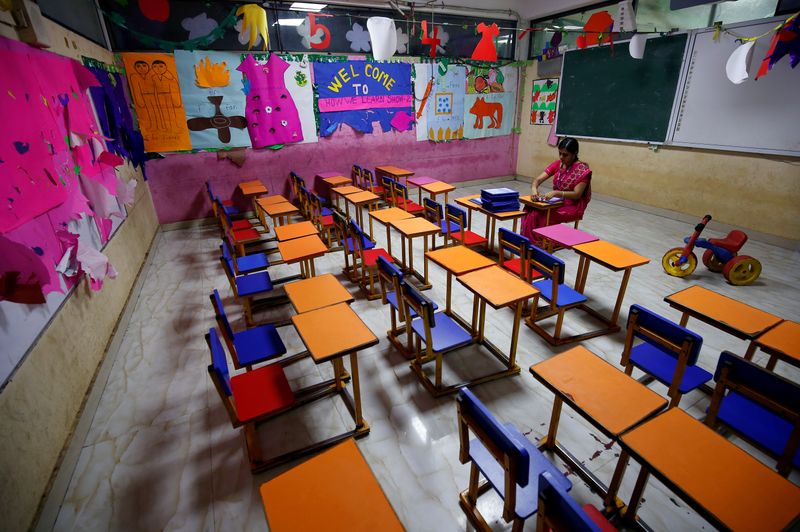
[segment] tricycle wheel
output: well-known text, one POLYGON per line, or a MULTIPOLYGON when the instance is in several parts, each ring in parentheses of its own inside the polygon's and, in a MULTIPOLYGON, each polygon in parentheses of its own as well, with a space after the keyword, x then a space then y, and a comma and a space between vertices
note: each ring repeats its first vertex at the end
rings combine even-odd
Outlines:
POLYGON ((761 263, 755 258, 748 256, 738 256, 730 260, 725 266, 723 270, 723 274, 726 280, 732 284, 737 286, 748 285, 754 282, 760 275, 762 268, 761 263))
POLYGON ((678 277, 684 277, 689 275, 694 272, 697 264, 697 259, 694 253, 690 253, 686 261, 682 264, 678 263, 684 248, 679 247, 668 250, 662 258, 662 267, 667 274, 678 277))
POLYGON ((702 259, 703 264, 711 271, 717 273, 722 272, 725 265, 725 263, 721 262, 714 253, 711 249, 707 249, 703 254, 702 259))

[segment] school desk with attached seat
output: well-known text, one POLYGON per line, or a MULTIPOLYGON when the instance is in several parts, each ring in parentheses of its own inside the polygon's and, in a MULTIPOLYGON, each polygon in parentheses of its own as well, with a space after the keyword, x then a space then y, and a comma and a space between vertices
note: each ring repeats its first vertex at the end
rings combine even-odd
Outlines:
POLYGON ((413 218, 413 215, 401 209, 394 207, 368 212, 369 218, 369 233, 370 239, 374 240, 373 225, 373 219, 385 226, 387 242, 387 250, 391 255, 390 221, 413 218))
POLYGON ((616 499, 616 492, 622 479, 622 473, 613 477, 608 488, 581 461, 590 457, 576 457, 556 439, 563 404, 565 403, 612 441, 617 440, 621 434, 664 409, 668 405, 666 400, 582 346, 578 346, 529 367, 533 377, 554 393, 555 397, 547 436, 540 441, 539 448, 554 452, 574 469, 582 479, 588 483, 592 490, 604 497, 607 509, 614 509, 619 506, 616 499))
POLYGON ((771 356, 766 366, 768 370, 773 371, 778 360, 795 366, 800 368, 800 323, 786 320, 780 323, 751 342, 745 356, 745 360, 751 360, 757 349, 760 349, 771 356))
POLYGON ((476 194, 460 198, 456 198, 455 202, 460 206, 468 209, 467 229, 472 226, 472 211, 481 212, 486 218, 485 233, 485 237, 488 241, 488 248, 490 251, 494 250, 494 240, 498 221, 512 221, 512 231, 517 232, 518 222, 527 213, 518 210, 514 211, 494 212, 485 209, 471 200, 482 198, 480 194, 476 194))
POLYGON ((254 213, 257 213, 258 209, 257 210, 256 200, 259 196, 268 194, 268 189, 259 179, 239 183, 238 187, 242 194, 245 198, 251 200, 252 206, 254 213))
POLYGON ((402 178, 406 184, 407 183, 407 179, 415 174, 416 172, 389 165, 384 165, 375 167, 375 174, 378 179, 386 176, 398 181, 402 178))
POLYGON ((317 235, 311 235, 281 242, 278 243, 278 249, 284 262, 288 264, 300 262, 300 275, 305 278, 312 277, 316 275, 314 259, 322 256, 329 250, 326 245, 317 235))
MULTIPOLYGON (((360 227, 364 228, 363 207, 366 206, 369 212, 373 211, 377 206, 377 202, 381 201, 379 196, 369 191, 362 191, 357 193, 344 196, 344 200, 346 204, 351 203, 354 205, 355 215, 357 221, 360 227)), ((350 213, 349 210, 346 206, 346 214, 350 213)))
MULTIPOLYGON (((356 194, 364 191, 360 188, 352 185, 344 185, 331 189, 331 200, 335 207, 339 210, 339 198, 346 198, 347 195, 356 194)), ((348 205, 345 199, 344 203, 344 209, 347 217, 349 217, 348 205)))
MULTIPOLYGON (((563 200, 553 202, 545 201, 541 201, 533 199, 532 195, 522 195, 518 198, 522 204, 535 210, 543 211, 546 213, 545 222, 545 226, 549 226, 550 217, 551 211, 560 207, 563 206, 563 200)), ((577 221, 576 223, 576 229, 577 227, 577 221)))
POLYGON ((302 221, 275 227, 275 233, 276 237, 279 242, 300 238, 307 236, 318 235, 319 231, 311 221, 302 221))
POLYGON ((430 177, 426 176, 418 176, 407 179, 406 185, 409 187, 418 187, 418 203, 422 205, 422 191, 421 186, 431 183, 438 182, 438 181, 430 177))
MULTIPOLYGON (((447 273, 446 309, 445 313, 452 316, 452 309, 451 305, 452 297, 452 279, 454 275, 459 276, 476 270, 492 266, 496 263, 487 257, 476 252, 464 246, 454 246, 426 252, 426 257, 443 268, 447 273)), ((462 320, 465 327, 470 326, 467 322, 462 320)))
POLYGON ((320 276, 285 284, 286 294, 290 302, 298 314, 341 303, 352 303, 354 299, 353 295, 340 283, 333 274, 327 273, 320 276))
POLYGON ((449 202, 449 193, 455 190, 455 186, 446 182, 438 181, 434 181, 428 183, 422 184, 419 189, 429 193, 431 199, 435 200, 438 194, 444 194, 444 199, 443 203, 446 204, 449 202))
POLYGON ((260 200, 257 200, 258 205, 262 210, 264 214, 272 219, 273 226, 283 225, 289 223, 289 218, 294 215, 299 213, 301 211, 295 206, 289 202, 266 204, 260 203, 260 200))
MULTIPOLYGON (((418 279, 421 283, 421 289, 425 290, 431 287, 428 277, 428 258, 424 256, 423 263, 423 272, 421 275, 414 267, 413 240, 418 237, 422 237, 424 250, 424 254, 428 252, 428 241, 427 236, 439 233, 440 227, 422 218, 412 217, 412 218, 392 220, 388 224, 397 231, 401 237, 402 258, 399 262, 403 268, 404 272, 412 275, 418 279), (406 253, 406 240, 408 244, 408 256, 406 253)), ((397 261, 397 257, 393 258, 397 261)))
POLYGON ((557 224, 555 225, 547 226, 534 229, 533 232, 544 240, 545 244, 542 247, 550 252, 558 249, 567 248, 573 248, 574 246, 599 240, 599 237, 583 231, 576 229, 565 224, 557 224))

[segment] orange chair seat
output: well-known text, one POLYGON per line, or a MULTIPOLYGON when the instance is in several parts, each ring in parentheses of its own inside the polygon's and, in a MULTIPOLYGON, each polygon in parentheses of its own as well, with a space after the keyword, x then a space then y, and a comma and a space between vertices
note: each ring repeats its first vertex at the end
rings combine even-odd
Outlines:
POLYGON ((232 231, 234 242, 245 240, 250 240, 259 239, 261 235, 256 229, 251 228, 249 229, 236 230, 232 231))
POLYGON ((747 234, 738 230, 733 230, 723 239, 711 238, 707 241, 713 245, 721 247, 732 253, 738 252, 746 242, 748 238, 747 234))
POLYGON ((387 251, 381 248, 375 248, 377 249, 365 250, 363 252, 363 256, 364 266, 371 267, 376 265, 378 257, 382 257, 389 262, 393 262, 393 258, 389 255, 387 251))
MULTIPOLYGON (((473 245, 484 244, 488 242, 487 239, 471 231, 465 231, 464 233, 463 244, 469 246, 473 245)), ((452 237, 460 242, 462 241, 462 232, 451 233, 452 237)))
POLYGON ((235 403, 237 415, 240 421, 244 423, 269 414, 292 406, 296 400, 281 365, 277 364, 270 364, 251 371, 233 376, 230 381, 231 390, 235 403))
POLYGON ((241 219, 237 220, 233 220, 231 228, 235 231, 249 229, 253 227, 250 221, 245 219, 241 219))

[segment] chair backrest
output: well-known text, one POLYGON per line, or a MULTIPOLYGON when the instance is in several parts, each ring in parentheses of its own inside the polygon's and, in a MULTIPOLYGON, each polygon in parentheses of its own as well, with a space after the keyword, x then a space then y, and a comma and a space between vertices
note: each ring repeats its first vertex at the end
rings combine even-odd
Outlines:
POLYGON ((691 366, 696 364, 703 341, 701 336, 639 305, 635 304, 630 307, 627 324, 628 332, 625 347, 627 352, 632 346, 633 337, 641 339, 674 358, 678 358, 684 348, 688 351, 687 364, 691 366))
POLYGON ((406 185, 403 184, 398 181, 394 181, 393 184, 395 197, 400 198, 404 200, 408 200, 408 193, 406 185))
POLYGON ((467 214, 465 210, 453 204, 447 204, 445 209, 446 215, 446 220, 456 224, 461 232, 465 231, 467 224, 467 214))
POLYGON ((387 294, 393 290, 397 301, 401 321, 404 316, 400 285, 403 279, 403 272, 395 265, 382 256, 378 256, 376 260, 378 275, 381 289, 382 301, 383 305, 387 303, 387 294))
POLYGON ((238 275, 238 264, 235 259, 235 255, 230 246, 229 241, 227 236, 228 232, 226 230, 225 235, 222 239, 222 243, 220 246, 222 257, 221 257, 234 272, 238 275))
POLYGON ((223 337, 229 338, 233 339, 234 333, 227 316, 220 296, 217 289, 214 289, 212 294, 210 296, 211 301, 215 312, 216 318, 222 330, 223 337))
POLYGON ((520 277, 528 281, 528 265, 527 256, 530 243, 529 239, 506 228, 501 227, 498 231, 498 243, 500 250, 498 257, 498 262, 501 267, 506 258, 505 251, 520 257, 520 277))
POLYGON ((396 182, 395 180, 388 176, 383 175, 380 179, 381 179, 381 184, 384 189, 384 197, 389 198, 389 202, 392 206, 396 206, 395 193, 394 186, 396 182))
POLYGON ((230 381, 230 376, 225 352, 215 328, 211 328, 206 336, 206 340, 210 350, 212 364, 209 367, 209 371, 213 370, 217 373, 221 383, 227 396, 231 396, 230 381))
POLYGON ((540 272, 547 278, 553 280, 554 284, 560 285, 564 283, 565 275, 565 263, 553 255, 534 245, 530 244, 527 249, 527 259, 529 262, 529 267, 533 267, 540 272))
POLYGON ((435 326, 435 315, 433 302, 412 285, 404 279, 400 281, 400 288, 404 309, 404 315, 406 315, 407 306, 413 309, 423 320, 426 331, 426 345, 431 346, 430 328, 435 326))
POLYGON ((727 351, 723 351, 720 356, 714 378, 718 385, 727 388, 734 388, 739 393, 759 402, 767 408, 785 416, 792 415, 795 419, 800 418, 800 385, 727 351))
POLYGON ((550 471, 541 472, 538 479, 538 501, 537 530, 551 530, 555 532, 600 532, 601 530, 578 504, 557 481, 550 471))
POLYGON ((424 210, 423 212, 424 218, 433 223, 439 225, 444 217, 442 205, 434 200, 426 197, 427 198, 423 198, 423 206, 424 210))
POLYGON ((362 168, 361 173, 363 182, 366 188, 371 189, 378 185, 375 181, 372 171, 366 168, 362 168))
POLYGON ((351 178, 355 186, 363 187, 363 179, 362 170, 359 166, 354 164, 351 169, 351 178))
POLYGON ((363 257, 365 236, 361 228, 354 220, 350 219, 347 226, 351 239, 353 249, 353 253, 359 257, 363 257))

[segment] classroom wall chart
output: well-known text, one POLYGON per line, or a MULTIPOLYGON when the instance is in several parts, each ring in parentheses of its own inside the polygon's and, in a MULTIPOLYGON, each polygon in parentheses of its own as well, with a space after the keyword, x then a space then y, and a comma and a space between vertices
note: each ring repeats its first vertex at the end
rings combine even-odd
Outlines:
POLYGON ((517 70, 513 67, 490 68, 474 67, 468 67, 465 101, 464 106, 464 138, 471 139, 505 135, 510 134, 514 118, 516 100, 517 70))
POLYGON ((288 67, 284 74, 284 84, 297 108, 303 136, 301 143, 309 143, 318 142, 316 117, 314 111, 314 95, 311 71, 311 64, 305 55, 298 61, 294 60, 287 61, 288 67))
POLYGON ((245 98, 242 74, 236 69, 241 62, 241 54, 233 52, 191 51, 175 50, 174 55, 192 149, 214 149, 251 146, 245 115, 245 98))
POLYGON ((344 62, 315 62, 313 68, 319 98, 318 102, 320 115, 320 136, 327 136, 333 133, 342 123, 347 124, 362 133, 373 133, 372 121, 379 121, 383 132, 389 132, 392 128, 402 131, 409 130, 413 122, 413 100, 411 90, 411 65, 404 63, 385 63, 362 61, 348 61, 344 62))
POLYGON ((133 101, 147 152, 191 150, 191 146, 175 64, 172 54, 144 53, 122 53, 122 58, 124 62, 133 101))
POLYGON ((547 78, 533 81, 532 87, 531 110, 531 124, 546 125, 550 125, 554 124, 557 105, 558 87, 558 78, 547 78))
POLYGON ((464 103, 465 99, 464 88, 466 84, 466 68, 462 66, 445 66, 445 72, 443 76, 439 68, 434 68, 433 83, 427 106, 427 139, 435 141, 444 141, 461 139, 463 135, 464 121, 464 103))
POLYGON ((428 140, 427 113, 427 108, 434 81, 431 76, 432 68, 433 65, 429 63, 416 63, 412 65, 414 76, 414 95, 416 130, 416 141, 423 141, 428 140))

